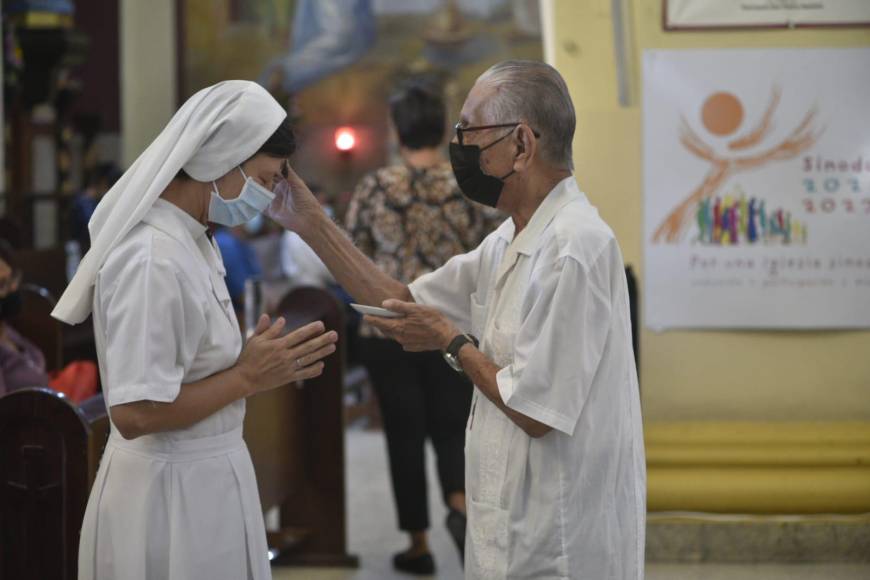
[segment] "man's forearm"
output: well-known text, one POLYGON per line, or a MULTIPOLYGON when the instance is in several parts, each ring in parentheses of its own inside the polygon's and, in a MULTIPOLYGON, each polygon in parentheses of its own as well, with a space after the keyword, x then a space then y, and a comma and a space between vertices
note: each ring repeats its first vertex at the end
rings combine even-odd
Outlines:
POLYGON ((498 389, 497 374, 501 369, 479 350, 469 343, 463 346, 459 353, 460 362, 465 372, 478 389, 518 426, 531 437, 536 438, 541 437, 551 431, 550 427, 506 406, 498 389))
POLYGON ((299 234, 305 242, 311 247, 324 263, 341 286, 358 302, 379 307, 385 299, 397 299, 408 302, 414 301, 406 285, 392 278, 383 272, 353 244, 343 231, 324 215, 319 217, 299 234))

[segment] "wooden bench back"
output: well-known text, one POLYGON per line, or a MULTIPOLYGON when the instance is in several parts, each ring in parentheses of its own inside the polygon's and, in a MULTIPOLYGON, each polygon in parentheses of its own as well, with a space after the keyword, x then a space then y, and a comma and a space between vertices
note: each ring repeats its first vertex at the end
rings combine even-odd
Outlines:
POLYGON ((292 290, 282 299, 273 315, 285 317, 288 329, 294 329, 316 320, 323 321, 327 330, 337 330, 340 337, 336 352, 325 360, 325 369, 322 375, 301 385, 288 385, 249 399, 245 424, 245 437, 255 466, 263 509, 280 506, 282 531, 270 536, 270 547, 288 548, 279 561, 297 564, 355 565, 356 559, 346 555, 346 543, 343 399, 345 337, 342 306, 330 293, 322 289, 302 287, 292 290))
POLYGON ((21 580, 54 578, 64 580, 76 579, 79 534, 88 496, 106 440, 109 426, 101 394, 76 407, 61 395, 47 388, 17 390, 0 398, 0 530, 0 578, 21 580))

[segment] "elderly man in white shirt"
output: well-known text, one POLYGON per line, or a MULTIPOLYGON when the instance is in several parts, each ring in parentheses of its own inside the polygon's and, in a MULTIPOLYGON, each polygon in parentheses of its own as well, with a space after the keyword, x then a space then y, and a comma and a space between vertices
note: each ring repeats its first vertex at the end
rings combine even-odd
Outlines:
POLYGON ((511 216, 474 251, 457 257, 406 287, 376 270, 325 217, 300 180, 291 172, 289 192, 271 207, 272 217, 301 234, 355 299, 401 313, 401 318, 366 317, 409 350, 442 350, 453 367, 469 376, 476 387, 467 429, 466 456, 468 531, 466 542, 466 578, 640 580, 644 576, 645 466, 639 393, 632 349, 627 287, 621 253, 613 233, 578 187, 572 174, 572 142, 576 120, 567 87, 556 69, 539 62, 513 61, 495 65, 479 78, 465 101, 450 154, 459 185, 468 197, 498 208, 511 216))

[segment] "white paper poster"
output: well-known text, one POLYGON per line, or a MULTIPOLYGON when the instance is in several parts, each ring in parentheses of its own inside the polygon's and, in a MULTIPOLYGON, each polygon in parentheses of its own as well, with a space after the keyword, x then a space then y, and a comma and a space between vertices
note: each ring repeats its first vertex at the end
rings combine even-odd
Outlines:
POLYGON ((870 48, 834 49, 645 51, 643 113, 645 261, 645 311, 647 325, 655 330, 674 328, 870 328, 870 48))
POLYGON ((669 29, 728 28, 806 26, 836 26, 847 25, 860 26, 870 24, 870 2, 866 0, 666 0, 665 9, 665 26, 669 29))

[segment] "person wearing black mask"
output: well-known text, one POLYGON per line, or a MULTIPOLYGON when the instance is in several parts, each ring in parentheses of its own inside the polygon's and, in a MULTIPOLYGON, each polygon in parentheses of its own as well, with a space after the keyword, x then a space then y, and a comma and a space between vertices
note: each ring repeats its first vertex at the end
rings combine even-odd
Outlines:
POLYGON ((576 122, 573 104, 563 77, 551 66, 535 61, 508 61, 496 64, 479 77, 465 100, 450 153, 459 189, 470 198, 495 206, 511 216, 475 249, 406 285, 381 271, 332 225, 298 176, 288 170, 289 187, 284 187, 273 204, 271 216, 305 240, 357 302, 391 311, 363 319, 410 351, 440 351, 453 369, 469 377, 475 386, 466 432, 465 454, 467 526, 465 578, 516 580, 603 578, 614 580, 643 580, 644 568, 646 472, 638 385, 633 352, 626 276, 619 243, 573 176, 572 144, 576 122))
POLYGON ((20 287, 21 279, 21 270, 11 246, 4 240, 0 240, 0 395, 26 387, 44 387, 48 385, 49 378, 46 373, 44 354, 37 347, 18 332, 10 323, 21 312, 22 300, 20 287))

